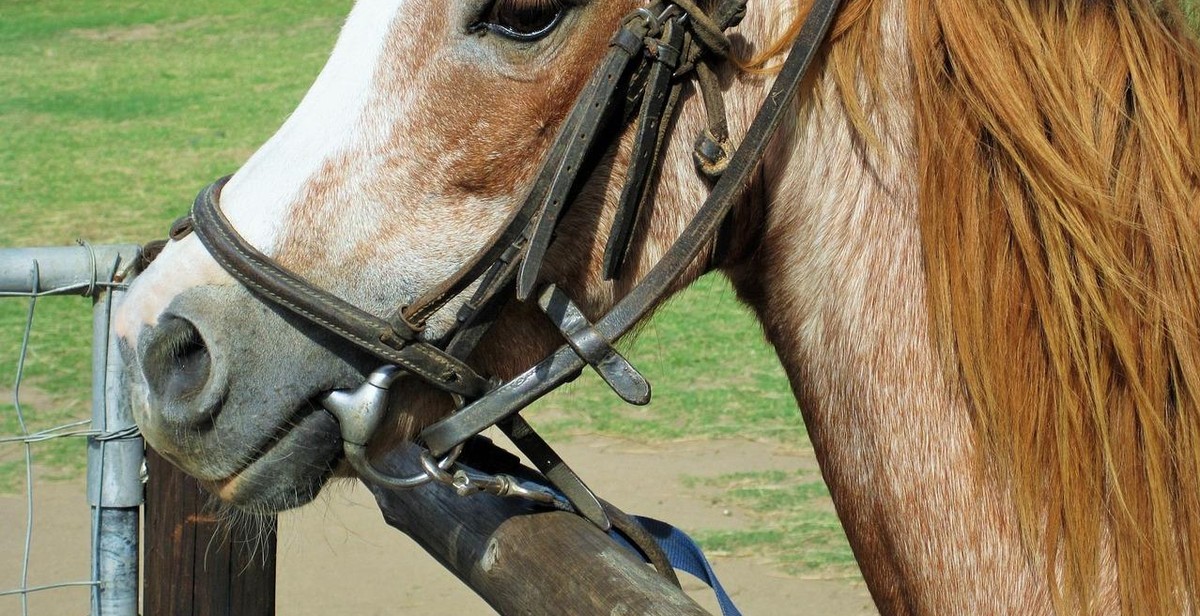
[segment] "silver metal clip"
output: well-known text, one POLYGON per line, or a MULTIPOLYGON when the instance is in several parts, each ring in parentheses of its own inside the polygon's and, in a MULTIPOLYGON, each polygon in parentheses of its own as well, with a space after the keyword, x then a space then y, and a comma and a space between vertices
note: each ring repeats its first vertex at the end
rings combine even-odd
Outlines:
POLYGON ((483 491, 501 497, 518 498, 551 506, 564 510, 570 510, 571 506, 566 500, 549 490, 523 484, 511 476, 502 474, 496 475, 485 475, 460 469, 454 473, 451 485, 459 496, 469 496, 483 491))

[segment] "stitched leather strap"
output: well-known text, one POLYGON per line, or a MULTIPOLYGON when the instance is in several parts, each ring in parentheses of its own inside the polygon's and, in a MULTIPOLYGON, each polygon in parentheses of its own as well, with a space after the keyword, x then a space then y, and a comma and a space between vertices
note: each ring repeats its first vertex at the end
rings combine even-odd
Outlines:
POLYGON ((397 330, 394 325, 360 309, 315 286, 277 264, 248 243, 234 229, 217 204, 219 192, 229 178, 225 177, 205 188, 196 198, 192 211, 195 231, 206 248, 223 268, 249 289, 270 302, 280 306, 333 333, 381 359, 396 365, 437 387, 463 396, 476 397, 487 391, 489 383, 463 362, 424 342, 415 339, 418 332, 397 330))

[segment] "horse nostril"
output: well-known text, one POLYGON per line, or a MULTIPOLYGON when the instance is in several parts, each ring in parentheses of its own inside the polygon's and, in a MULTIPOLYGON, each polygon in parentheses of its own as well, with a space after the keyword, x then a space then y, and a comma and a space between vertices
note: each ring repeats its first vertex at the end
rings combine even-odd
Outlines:
POLYGON ((197 328, 185 319, 173 316, 164 318, 152 332, 145 349, 144 360, 144 373, 151 390, 164 406, 184 405, 189 407, 195 404, 186 404, 202 392, 210 377, 211 359, 205 342, 197 328))

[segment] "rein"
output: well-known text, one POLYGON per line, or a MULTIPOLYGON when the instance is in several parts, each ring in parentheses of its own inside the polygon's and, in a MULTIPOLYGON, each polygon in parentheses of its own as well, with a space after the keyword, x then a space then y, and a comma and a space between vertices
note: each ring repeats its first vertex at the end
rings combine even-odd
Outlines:
POLYGON ((712 63, 725 61, 731 43, 724 32, 742 21, 748 0, 723 0, 710 16, 690 0, 659 0, 628 15, 612 39, 607 53, 566 119, 522 207, 514 211, 492 242, 448 279, 387 318, 377 317, 303 280, 250 245, 234 229, 217 204, 227 177, 203 189, 193 205, 190 224, 176 224, 175 240, 193 230, 222 267, 255 294, 340 337, 386 363, 357 390, 330 392, 321 402, 339 421, 347 459, 364 478, 386 487, 406 489, 434 480, 453 485, 462 495, 481 491, 522 497, 578 512, 607 531, 613 524, 609 510, 518 413, 528 405, 590 367, 627 403, 647 404, 651 385, 611 345, 663 299, 672 283, 717 236, 734 203, 742 196, 829 31, 841 0, 816 0, 776 79, 741 144, 731 156, 723 103, 712 63), (710 120, 694 151, 698 169, 717 180, 707 200, 659 263, 615 307, 593 324, 554 283, 537 288, 543 260, 578 180, 607 123, 637 116, 633 154, 606 249, 603 273, 610 279, 619 277, 642 205, 652 194, 663 148, 688 74, 694 73, 710 120), (421 432, 423 472, 411 478, 392 477, 377 470, 366 456, 366 445, 386 414, 389 388, 396 379, 410 375, 452 395, 459 410, 421 432), (560 330, 567 344, 513 380, 500 384, 477 373, 465 361, 512 296, 527 302, 536 292, 538 306, 560 330), (448 472, 467 441, 492 425, 500 427, 562 494, 524 487, 506 476, 448 472), (421 336, 427 319, 475 283, 478 287, 458 312, 456 326, 439 341, 427 341, 421 336))

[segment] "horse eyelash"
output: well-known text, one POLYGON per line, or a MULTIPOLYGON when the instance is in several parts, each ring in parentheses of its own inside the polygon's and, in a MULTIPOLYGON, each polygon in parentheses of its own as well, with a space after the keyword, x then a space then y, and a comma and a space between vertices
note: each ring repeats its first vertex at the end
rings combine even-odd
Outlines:
POLYGON ((492 0, 483 7, 478 16, 467 28, 468 33, 475 34, 490 32, 495 32, 502 35, 511 35, 506 32, 496 32, 497 28, 489 19, 498 5, 507 2, 528 10, 556 10, 560 17, 553 22, 546 30, 551 30, 556 27, 561 20, 562 13, 583 4, 589 0, 492 0))

